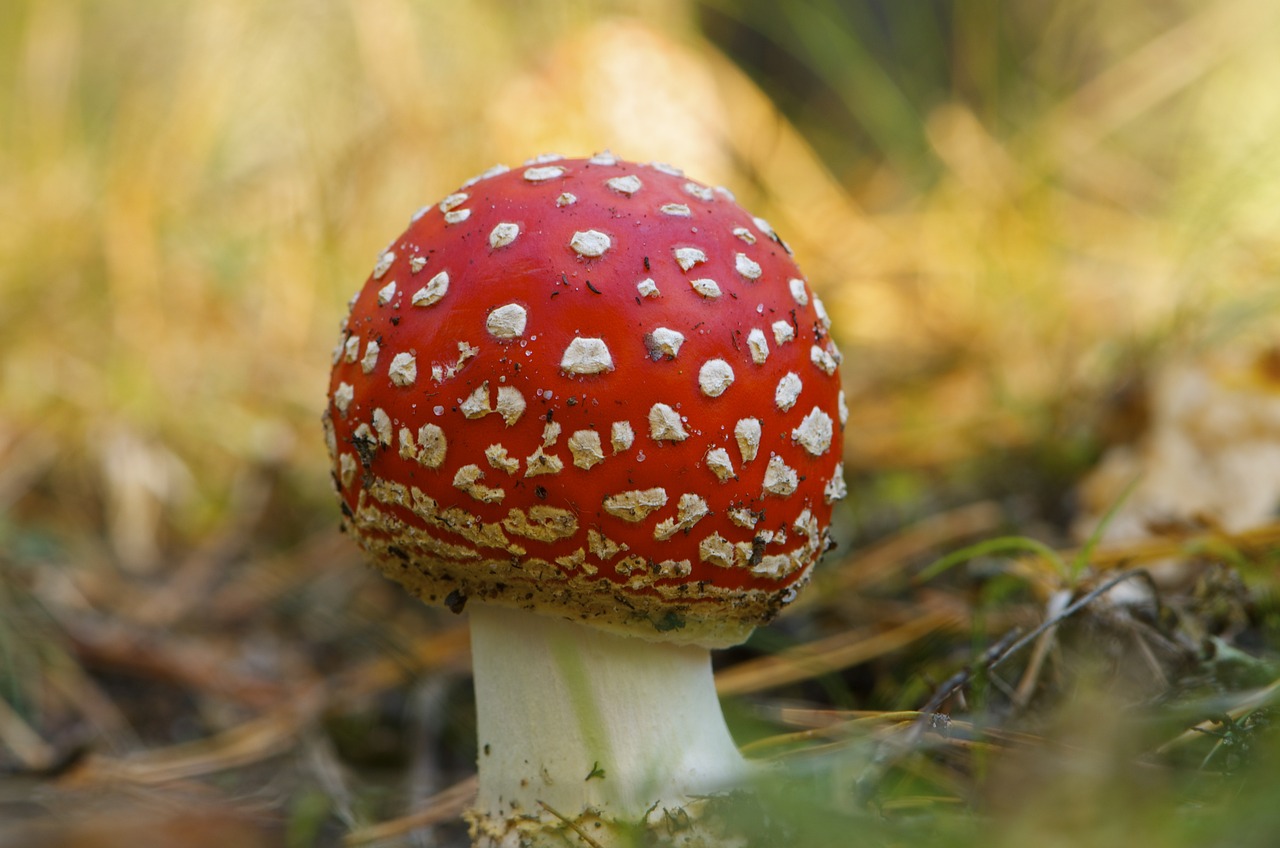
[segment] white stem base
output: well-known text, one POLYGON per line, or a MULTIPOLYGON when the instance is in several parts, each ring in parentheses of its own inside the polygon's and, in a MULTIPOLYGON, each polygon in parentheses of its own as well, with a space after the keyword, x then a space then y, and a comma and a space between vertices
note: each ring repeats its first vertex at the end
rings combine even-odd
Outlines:
POLYGON ((716 694, 707 649, 631 639, 558 619, 514 610, 476 605, 470 613, 477 710, 479 794, 472 818, 477 845, 538 844, 537 833, 564 832, 571 821, 601 845, 619 844, 608 836, 611 822, 640 825, 684 814, 692 799, 727 791, 742 783, 749 771, 726 727, 716 694))

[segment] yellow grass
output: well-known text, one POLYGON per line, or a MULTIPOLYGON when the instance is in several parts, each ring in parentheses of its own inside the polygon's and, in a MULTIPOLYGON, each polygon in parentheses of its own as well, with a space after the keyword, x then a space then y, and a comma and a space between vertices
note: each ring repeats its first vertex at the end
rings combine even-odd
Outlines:
POLYGON ((1275 328, 1280 221, 1280 104, 1269 84, 1280 72, 1276 7, 1264 0, 1190 4, 1184 12, 1126 14, 1106 4, 1073 3, 1051 20, 1037 62, 1054 62, 1053 26, 1088 38, 1096 70, 1078 86, 995 125, 955 98, 921 112, 921 128, 937 170, 925 183, 883 153, 865 151, 843 185, 794 128, 752 82, 699 34, 689 3, 414 3, 398 0, 304 3, 146 3, 45 1, 13 3, 4 23, 0 229, 0 446, 11 463, 42 455, 65 473, 61 486, 93 486, 122 556, 142 562, 156 555, 143 540, 166 522, 194 532, 216 522, 240 466, 288 462, 309 485, 324 485, 316 419, 337 319, 380 248, 415 210, 495 161, 517 161, 546 149, 575 153, 610 147, 623 156, 674 161, 704 179, 727 184, 784 233, 833 309, 846 351, 855 425, 849 435, 853 461, 868 466, 938 462, 1034 437, 1048 410, 1104 385, 1131 353, 1163 341, 1179 345, 1261 336, 1275 328))

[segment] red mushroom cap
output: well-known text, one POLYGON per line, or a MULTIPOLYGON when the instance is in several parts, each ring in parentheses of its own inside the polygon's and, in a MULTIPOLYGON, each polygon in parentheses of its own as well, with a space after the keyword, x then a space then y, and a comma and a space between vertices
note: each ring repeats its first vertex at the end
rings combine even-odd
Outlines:
POLYGON ((737 643, 792 599, 827 546, 832 502, 844 495, 840 432, 846 416, 827 315, 770 225, 744 212, 725 189, 705 187, 667 166, 631 164, 603 153, 588 160, 541 157, 518 169, 494 168, 415 216, 408 230, 385 249, 353 304, 335 353, 325 425, 346 527, 384 572, 426 601, 458 607, 468 599, 536 610, 656 639, 716 646, 737 643))

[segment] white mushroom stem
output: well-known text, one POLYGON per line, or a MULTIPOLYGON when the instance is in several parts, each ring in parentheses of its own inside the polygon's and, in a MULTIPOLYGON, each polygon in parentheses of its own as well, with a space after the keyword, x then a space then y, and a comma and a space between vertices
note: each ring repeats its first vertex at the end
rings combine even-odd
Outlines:
POLYGON ((600 845, 627 843, 613 823, 642 826, 697 817, 690 806, 699 798, 734 789, 750 772, 726 726, 715 691, 708 650, 630 638, 547 616, 476 604, 470 611, 473 662, 477 705, 479 794, 472 816, 476 845, 562 844, 570 821, 600 845))

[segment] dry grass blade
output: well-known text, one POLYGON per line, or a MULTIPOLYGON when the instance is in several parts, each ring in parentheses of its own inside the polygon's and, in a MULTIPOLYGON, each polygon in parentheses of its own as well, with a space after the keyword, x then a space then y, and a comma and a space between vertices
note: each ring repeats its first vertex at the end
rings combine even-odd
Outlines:
POLYGON ((39 771, 48 767, 55 762, 56 753, 52 747, 46 743, 12 707, 6 699, 0 697, 0 743, 17 757, 27 771, 39 771))
POLYGON ((804 743, 806 753, 815 749, 810 743, 818 740, 838 740, 847 739, 853 731, 870 728, 877 729, 887 726, 892 727, 904 726, 917 719, 920 714, 916 711, 893 711, 863 715, 837 722, 824 724, 805 730, 779 734, 759 739, 742 746, 742 752, 748 756, 761 756, 772 749, 804 743))
POLYGON ((91 784, 113 785, 122 782, 153 785, 181 780, 236 768, 258 762, 293 748, 302 732, 315 721, 325 703, 325 692, 322 687, 301 693, 286 705, 205 739, 152 750, 125 758, 93 756, 67 776, 65 783, 72 786, 91 784))
POLYGON ((289 697, 288 687, 274 680, 238 671, 233 660, 235 645, 218 646, 205 641, 132 626, 124 619, 98 620, 86 615, 65 618, 62 623, 82 661, 94 666, 126 671, 150 679, 167 681, 195 691, 206 691, 258 708, 270 708, 289 697))
POLYGON ((1024 636, 1014 629, 986 649, 974 666, 964 668, 938 687, 931 698, 920 710, 920 715, 905 732, 885 740, 857 781, 859 795, 865 799, 871 798, 890 767, 914 751, 935 713, 972 681, 975 670, 992 671, 1021 650, 1036 641, 1063 621, 1085 608, 1123 582, 1132 579, 1143 579, 1150 583, 1150 576, 1142 570, 1131 570, 1112 577, 1062 609, 1024 636))
POLYGON ((414 675, 433 670, 447 668, 465 669, 470 661, 470 635, 467 626, 457 626, 431 635, 416 642, 407 658, 396 659, 385 657, 376 658, 345 673, 340 684, 334 687, 334 696, 342 703, 349 703, 396 687, 414 675))
MULTIPOLYGON (((1237 705, 1226 711, 1225 716, 1234 721, 1238 721, 1254 711, 1271 705, 1280 699, 1280 678, 1264 687, 1243 694, 1237 705)), ((1204 738, 1204 734, 1213 730, 1217 720, 1204 720, 1154 749, 1157 754, 1167 754, 1193 741, 1204 738)))
POLYGON ((414 830, 458 818, 473 802, 478 790, 478 780, 473 776, 456 784, 426 800, 422 809, 403 817, 355 830, 345 837, 343 844, 347 846, 365 846, 402 838, 414 830))
POLYGON ((1274 14, 1274 8, 1249 0, 1207 4, 1199 14, 1176 25, 1099 75, 1060 105, 1036 130, 1042 137, 1054 139, 1062 161, 1068 162, 1083 156, 1104 137, 1123 123, 1132 122, 1170 96, 1198 81, 1215 65, 1225 61, 1242 48, 1242 43, 1270 30, 1267 22, 1258 20, 1260 11, 1274 14))
POLYGON ((903 564, 930 551, 994 531, 1002 520, 1000 505, 992 501, 981 501, 933 515, 913 524, 866 548, 851 553, 838 564, 820 573, 814 582, 818 591, 801 596, 795 606, 817 603, 826 592, 862 590, 900 575, 903 564))
POLYGON ((776 654, 738 664, 718 673, 716 677, 717 690, 721 696, 739 695, 806 680, 846 668, 903 648, 934 631, 957 626, 960 619, 950 612, 926 612, 918 617, 888 630, 877 632, 855 631, 839 634, 776 654))
MULTIPOLYGON (((1089 565, 1095 569, 1106 570, 1177 558, 1198 552, 1225 549, 1263 554, 1280 546, 1280 521, 1275 521, 1237 533, 1228 533, 1218 530, 1177 537, 1167 537, 1139 540, 1127 544, 1106 546, 1095 549, 1089 557, 1089 565)), ((1069 560, 1075 555, 1076 551, 1065 551, 1062 556, 1069 560)))

